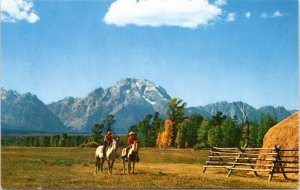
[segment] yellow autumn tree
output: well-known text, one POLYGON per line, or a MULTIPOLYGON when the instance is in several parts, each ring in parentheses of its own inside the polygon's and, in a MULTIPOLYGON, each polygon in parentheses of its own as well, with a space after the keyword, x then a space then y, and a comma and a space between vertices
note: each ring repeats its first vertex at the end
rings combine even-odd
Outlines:
POLYGON ((158 133, 156 141, 156 147, 160 148, 162 145, 162 133, 158 133))
POLYGON ((182 131, 180 127, 181 126, 179 126, 176 138, 175 142, 175 146, 176 144, 177 148, 181 148, 181 145, 180 147, 181 143, 182 135, 182 131))
POLYGON ((163 147, 170 147, 172 143, 173 131, 173 124, 171 120, 169 118, 167 121, 166 119, 165 125, 164 129, 165 127, 165 129, 162 135, 161 144, 162 142, 163 147))

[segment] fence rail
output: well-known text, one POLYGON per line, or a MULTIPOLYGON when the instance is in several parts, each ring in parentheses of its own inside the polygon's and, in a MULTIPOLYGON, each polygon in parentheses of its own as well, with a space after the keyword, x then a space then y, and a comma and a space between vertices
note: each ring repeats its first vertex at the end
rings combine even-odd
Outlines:
POLYGON ((282 149, 277 145, 273 148, 249 148, 241 147, 243 148, 234 147, 230 148, 212 147, 209 155, 204 167, 203 174, 207 168, 225 168, 227 171, 227 175, 228 177, 232 174, 234 170, 249 171, 253 171, 256 176, 258 176, 258 172, 268 172, 269 176, 268 181, 272 180, 274 174, 281 173, 285 179, 289 178, 285 175, 288 173, 299 173, 299 165, 298 156, 294 156, 296 154, 298 155, 298 150, 286 149, 282 149), (286 152, 291 152, 292 155, 286 155, 286 152), (271 151, 269 152, 262 152, 264 151, 271 151))

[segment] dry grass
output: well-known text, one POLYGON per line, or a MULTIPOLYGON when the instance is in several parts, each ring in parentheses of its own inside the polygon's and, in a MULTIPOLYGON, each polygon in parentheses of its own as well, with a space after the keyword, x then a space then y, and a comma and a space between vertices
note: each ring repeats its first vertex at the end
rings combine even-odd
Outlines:
MULTIPOLYGON (((272 182, 268 182, 266 177, 260 178, 256 177, 251 173, 234 172, 232 176, 226 177, 227 172, 223 169, 208 169, 205 173, 201 173, 203 169, 202 165, 206 160, 208 153, 207 151, 177 150, 162 150, 147 148, 140 149, 140 155, 141 161, 136 168, 136 174, 130 175, 122 173, 122 166, 120 157, 117 160, 111 177, 108 173, 94 175, 94 148, 36 148, 14 147, 2 147, 2 160, 1 164, 2 170, 2 188, 298 188, 298 182, 285 182, 281 176, 276 175, 272 182)), ((105 169, 107 172, 107 166, 105 163, 105 169)))

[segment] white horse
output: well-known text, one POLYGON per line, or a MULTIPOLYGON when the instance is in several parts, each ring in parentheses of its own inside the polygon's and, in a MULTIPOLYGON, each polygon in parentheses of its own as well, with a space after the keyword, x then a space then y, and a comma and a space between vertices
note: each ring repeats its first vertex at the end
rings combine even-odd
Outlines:
POLYGON ((102 174, 103 172, 103 166, 106 159, 108 161, 108 165, 109 173, 112 174, 113 165, 115 161, 116 157, 117 145, 118 137, 116 140, 114 139, 110 146, 107 148, 106 153, 106 158, 104 158, 103 151, 106 151, 104 150, 103 149, 103 145, 98 147, 96 150, 95 155, 96 162, 95 165, 95 175, 99 169, 102 174))
POLYGON ((127 171, 128 169, 128 174, 130 174, 131 170, 131 162, 132 164, 132 174, 134 174, 134 169, 135 163, 139 161, 138 158, 138 143, 134 143, 133 145, 132 143, 132 147, 129 150, 127 156, 126 153, 126 149, 125 147, 122 151, 123 168, 123 173, 125 173, 125 163, 128 162, 128 166, 127 171), (126 158, 125 156, 126 154, 126 158))

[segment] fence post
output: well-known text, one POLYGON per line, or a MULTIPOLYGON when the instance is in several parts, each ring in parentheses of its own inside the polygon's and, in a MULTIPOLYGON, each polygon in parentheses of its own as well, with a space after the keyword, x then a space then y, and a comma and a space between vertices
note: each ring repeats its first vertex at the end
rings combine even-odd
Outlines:
POLYGON ((279 168, 285 179, 286 181, 288 178, 285 173, 284 170, 284 168, 281 161, 280 152, 280 145, 275 145, 275 152, 277 153, 275 157, 275 160, 273 162, 273 166, 271 171, 269 177, 268 181, 271 181, 274 173, 275 171, 276 165, 279 165, 279 168))
MULTIPOLYGON (((213 149, 213 148, 212 146, 209 154, 210 155, 212 155, 213 149)), ((207 167, 204 167, 203 173, 206 171, 207 167)), ((210 156, 207 161, 210 161, 211 160, 210 156)))
POLYGON ((275 148, 278 153, 277 157, 278 155, 278 159, 277 160, 279 161, 280 167, 281 170, 286 181, 288 178, 285 173, 284 170, 284 168, 281 161, 280 163, 281 160, 280 153, 280 146, 279 145, 275 148))
MULTIPOLYGON (((243 151, 240 147, 237 147, 239 151, 239 155, 236 157, 234 162, 238 162, 238 159, 242 156, 240 155, 244 152, 243 151)), ((230 168, 234 168, 236 166, 235 165, 231 166, 228 170, 229 170, 227 176, 228 177, 231 175, 233 170, 230 168)))
POLYGON ((269 175, 268 181, 271 181, 274 173, 275 167, 277 162, 278 156, 279 153, 277 149, 277 145, 276 144, 274 149, 277 154, 274 159, 276 160, 273 160, 273 165, 271 169, 271 173, 270 171, 269 175))

